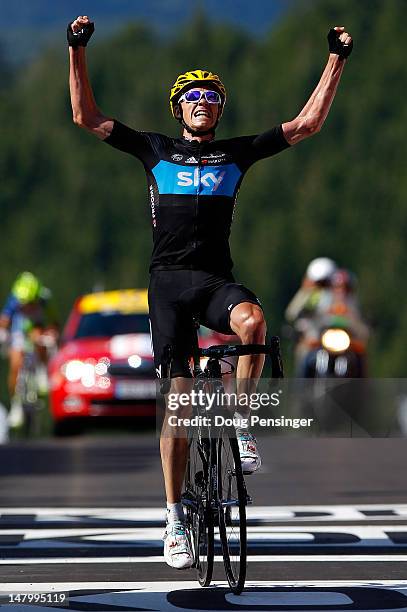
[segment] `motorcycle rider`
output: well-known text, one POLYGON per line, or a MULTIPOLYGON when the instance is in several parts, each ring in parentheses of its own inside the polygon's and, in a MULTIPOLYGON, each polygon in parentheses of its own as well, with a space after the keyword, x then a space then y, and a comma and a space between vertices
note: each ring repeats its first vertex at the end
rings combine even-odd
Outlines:
POLYGON ((286 320, 293 325, 298 335, 298 339, 295 350, 296 373, 298 377, 305 377, 311 348, 319 342, 320 329, 335 317, 341 316, 351 330, 355 340, 360 342, 360 351, 367 342, 369 331, 362 319, 356 293, 356 278, 350 271, 338 268, 336 263, 332 259, 325 257, 320 257, 311 261, 308 266, 300 288, 287 307, 285 312, 286 320))
POLYGON ((329 290, 330 279, 332 275, 337 269, 337 265, 334 260, 327 257, 319 257, 312 260, 308 265, 300 287, 286 308, 285 315, 286 320, 293 326, 297 336, 297 341, 295 347, 295 371, 297 376, 301 378, 305 376, 306 371, 307 359, 309 352, 310 337, 314 338, 315 334, 314 315, 319 302, 324 298, 329 290))
POLYGON ((285 312, 287 320, 291 323, 297 321, 301 315, 309 311, 313 311, 319 301, 324 290, 328 288, 330 284, 330 280, 333 274, 337 269, 337 264, 331 259, 327 257, 318 257, 309 263, 302 281, 301 286, 288 305, 285 312))

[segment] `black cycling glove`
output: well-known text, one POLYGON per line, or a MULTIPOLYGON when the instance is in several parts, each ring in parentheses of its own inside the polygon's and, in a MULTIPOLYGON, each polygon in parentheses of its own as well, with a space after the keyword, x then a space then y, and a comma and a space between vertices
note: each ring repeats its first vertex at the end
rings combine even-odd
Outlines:
POLYGON ((81 30, 76 33, 72 31, 71 23, 68 24, 67 31, 67 35, 68 45, 74 48, 81 46, 85 48, 94 31, 94 25, 92 22, 84 25, 81 30))
POLYGON ((331 29, 329 32, 327 37, 329 46, 329 52, 338 55, 342 59, 346 59, 351 54, 353 47, 353 40, 349 45, 345 45, 339 38, 340 32, 338 32, 334 29, 331 29))

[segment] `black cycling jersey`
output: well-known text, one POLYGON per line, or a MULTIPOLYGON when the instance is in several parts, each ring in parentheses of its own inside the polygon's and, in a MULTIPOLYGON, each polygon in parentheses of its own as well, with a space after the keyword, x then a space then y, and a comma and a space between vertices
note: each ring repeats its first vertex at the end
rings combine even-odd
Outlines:
POLYGON ((104 141, 109 144, 140 159, 146 171, 152 220, 154 245, 150 270, 181 269, 205 270, 223 274, 229 273, 233 265, 230 254, 229 243, 230 230, 238 191, 244 175, 251 165, 259 160, 276 154, 289 146, 284 137, 281 125, 262 134, 200 143, 182 138, 171 138, 161 134, 136 131, 115 120, 112 132, 104 141))

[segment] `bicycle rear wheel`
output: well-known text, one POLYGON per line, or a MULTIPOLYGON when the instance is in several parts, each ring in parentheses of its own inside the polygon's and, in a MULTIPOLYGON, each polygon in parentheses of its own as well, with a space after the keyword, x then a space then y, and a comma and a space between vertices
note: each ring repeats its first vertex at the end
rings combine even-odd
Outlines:
POLYGON ((238 445, 234 432, 223 428, 218 439, 217 450, 217 478, 219 513, 219 531, 221 542, 226 576, 233 593, 238 594, 243 590, 246 576, 247 556, 247 536, 246 513, 247 495, 242 471, 238 445))
POLYGON ((32 356, 25 356, 24 362, 18 376, 16 390, 21 402, 23 413, 22 432, 25 437, 31 437, 39 433, 39 413, 41 409, 41 401, 39 397, 35 366, 32 356))
POLYGON ((214 525, 210 491, 209 472, 211 444, 209 439, 200 437, 200 433, 195 432, 189 443, 189 455, 186 474, 185 491, 183 498, 184 503, 187 507, 187 523, 191 537, 198 580, 201 586, 209 586, 212 578, 214 559, 214 525))

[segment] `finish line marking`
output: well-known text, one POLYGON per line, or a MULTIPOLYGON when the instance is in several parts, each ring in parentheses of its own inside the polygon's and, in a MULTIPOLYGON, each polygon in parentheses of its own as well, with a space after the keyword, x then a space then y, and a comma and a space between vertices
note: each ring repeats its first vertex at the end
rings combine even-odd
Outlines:
MULTIPOLYGON (((407 555, 373 555, 309 555, 248 555, 247 559, 249 563, 258 562, 358 562, 407 562, 407 555)), ((69 558, 58 557, 27 559, 0 559, 0 565, 28 565, 47 564, 51 565, 60 564, 86 564, 133 563, 164 563, 163 556, 138 557, 89 557, 69 558)), ((223 563, 223 557, 219 556, 215 556, 215 562, 223 563)))
MULTIPOLYGON (((299 522, 328 521, 367 521, 384 520, 389 521, 407 519, 407 504, 376 504, 342 505, 331 505, 279 506, 252 506, 247 508, 247 514, 248 520, 279 521, 289 521, 294 520, 299 522)), ((23 517, 27 515, 34 515, 38 521, 56 520, 63 521, 79 521, 84 518, 97 519, 149 522, 156 521, 164 523, 165 519, 165 510, 160 507, 135 508, 82 508, 12 507, 0 508, 0 521, 6 519, 8 515, 19 515, 23 517)))
MULTIPOLYGON (((91 541, 136 542, 148 544, 159 542, 162 546, 163 527, 139 527, 135 528, 127 527, 106 527, 96 528, 78 527, 43 529, 18 528, 0 529, 0 535, 25 535, 24 541, 33 541, 43 539, 49 539, 61 537, 81 537, 91 541)), ((404 534, 407 530, 407 525, 393 525, 378 524, 371 526, 291 526, 254 526, 248 525, 247 529, 248 539, 259 540, 291 540, 310 541, 314 539, 311 534, 323 534, 327 533, 346 534, 354 535, 361 539, 388 540, 388 533, 400 533, 404 534)), ((215 537, 219 538, 215 532, 215 537)))

